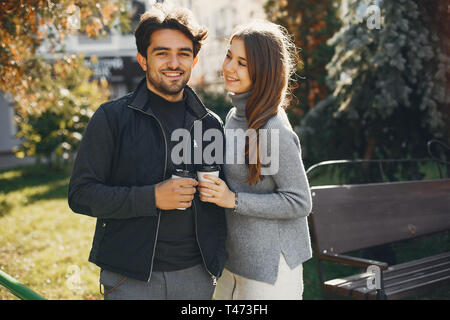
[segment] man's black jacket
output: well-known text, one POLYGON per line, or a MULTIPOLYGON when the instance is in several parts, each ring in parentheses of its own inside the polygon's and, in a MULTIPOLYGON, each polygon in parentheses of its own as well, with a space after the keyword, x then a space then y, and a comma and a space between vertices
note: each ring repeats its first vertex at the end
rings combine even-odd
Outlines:
MULTIPOLYGON (((75 212, 98 218, 89 260, 102 268, 136 279, 146 281, 150 279, 161 212, 155 205, 154 185, 170 177, 172 173, 167 171, 167 145, 171 137, 166 137, 160 122, 154 114, 147 102, 147 90, 144 78, 135 91, 116 100, 110 101, 100 106, 91 119, 84 134, 75 162, 69 186, 68 200, 70 208, 75 212)), ((197 192, 192 203, 194 213, 197 239, 204 263, 213 280, 221 275, 227 256, 225 249, 226 227, 224 209, 213 204, 200 201, 197 192)), ((186 96, 186 105, 185 128, 191 130, 191 137, 194 137, 194 121, 201 121, 203 132, 212 128, 218 129, 224 139, 222 122, 218 116, 206 109, 192 89, 187 86, 184 91, 186 96)), ((194 157, 194 139, 191 139, 192 160, 194 157)), ((194 161, 186 167, 190 170, 195 170, 194 161)), ((200 143, 205 148, 207 143, 200 143)))

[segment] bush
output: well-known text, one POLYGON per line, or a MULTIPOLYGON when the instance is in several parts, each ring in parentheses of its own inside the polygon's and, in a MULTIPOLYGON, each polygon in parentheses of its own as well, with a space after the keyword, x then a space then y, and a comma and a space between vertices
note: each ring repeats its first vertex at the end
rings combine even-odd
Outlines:
POLYGON ((203 88, 196 88, 196 92, 200 97, 205 106, 212 111, 219 115, 219 116, 225 123, 225 118, 232 106, 231 102, 227 98, 225 93, 220 93, 207 90, 203 88))
POLYGON ((16 156, 20 158, 26 156, 34 156, 38 159, 45 157, 52 165, 52 155, 55 155, 57 165, 62 159, 68 159, 71 153, 76 151, 88 122, 93 113, 99 105, 108 99, 109 95, 106 80, 97 81, 91 79, 92 71, 84 65, 84 56, 72 56, 65 61, 59 61, 52 65, 49 77, 42 80, 39 86, 31 88, 32 95, 37 98, 34 108, 23 109, 16 105, 16 121, 18 128, 18 136, 23 143, 15 149, 16 156))

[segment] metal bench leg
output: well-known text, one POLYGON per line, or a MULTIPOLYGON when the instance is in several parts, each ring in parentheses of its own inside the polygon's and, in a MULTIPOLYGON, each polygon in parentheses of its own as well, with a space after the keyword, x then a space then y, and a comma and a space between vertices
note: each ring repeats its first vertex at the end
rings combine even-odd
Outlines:
POLYGON ((377 292, 376 299, 379 300, 387 300, 387 297, 385 293, 384 286, 384 280, 383 271, 381 271, 380 274, 380 288, 376 290, 377 292))

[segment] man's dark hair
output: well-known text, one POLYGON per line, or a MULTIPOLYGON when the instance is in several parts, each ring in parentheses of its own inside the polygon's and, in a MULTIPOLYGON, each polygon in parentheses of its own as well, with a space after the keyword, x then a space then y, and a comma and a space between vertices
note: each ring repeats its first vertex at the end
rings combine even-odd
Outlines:
POLYGON ((202 43, 207 37, 207 32, 206 28, 198 25, 195 20, 191 11, 184 8, 170 8, 165 5, 159 3, 152 6, 153 7, 141 15, 140 21, 135 31, 135 34, 137 49, 142 56, 147 57, 147 49, 150 44, 150 40, 152 33, 158 30, 167 29, 179 30, 193 41, 193 51, 194 57, 197 55, 202 45, 202 43))

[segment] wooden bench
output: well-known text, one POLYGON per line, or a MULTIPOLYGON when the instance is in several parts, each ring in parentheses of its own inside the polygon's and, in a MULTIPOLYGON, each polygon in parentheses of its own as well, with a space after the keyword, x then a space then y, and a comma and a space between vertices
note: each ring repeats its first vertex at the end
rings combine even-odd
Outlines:
POLYGON ((312 213, 309 217, 314 241, 315 256, 318 260, 319 272, 324 296, 331 294, 359 299, 397 299, 424 292, 435 287, 450 283, 450 252, 389 266, 386 262, 353 257, 347 254, 355 251, 445 231, 450 229, 450 179, 433 180, 332 186, 312 187, 313 205, 312 213), (368 284, 368 279, 374 276, 372 272, 365 272, 348 277, 329 280, 325 279, 323 264, 324 260, 365 269, 373 265, 380 269, 379 290, 368 284))

